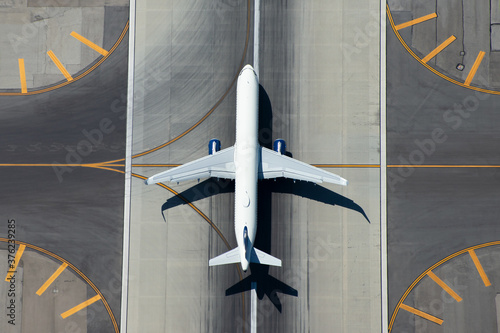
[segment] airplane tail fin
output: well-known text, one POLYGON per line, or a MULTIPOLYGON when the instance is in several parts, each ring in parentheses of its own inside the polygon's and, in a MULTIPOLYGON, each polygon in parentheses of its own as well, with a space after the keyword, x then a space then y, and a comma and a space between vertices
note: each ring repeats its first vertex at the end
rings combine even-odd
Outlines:
POLYGON ((257 263, 266 265, 275 266, 281 267, 281 260, 270 255, 254 247, 251 254, 250 261, 252 263, 257 263))
MULTIPOLYGON (((209 260, 209 266, 223 265, 225 264, 240 263, 241 261, 239 250, 239 248, 235 248, 216 257, 209 260)), ((270 255, 262 251, 255 248, 252 248, 250 259, 250 263, 257 263, 266 265, 277 266, 281 267, 281 260, 270 255)))

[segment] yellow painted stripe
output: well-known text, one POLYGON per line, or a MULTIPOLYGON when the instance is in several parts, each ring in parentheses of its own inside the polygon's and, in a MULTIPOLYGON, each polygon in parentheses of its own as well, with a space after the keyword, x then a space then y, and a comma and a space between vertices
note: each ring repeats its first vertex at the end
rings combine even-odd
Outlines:
POLYGON ((64 319, 83 309, 101 299, 101 295, 97 295, 92 298, 80 304, 65 312, 61 314, 61 317, 64 319))
POLYGON ((97 45, 84 37, 73 31, 70 35, 89 47, 101 54, 101 55, 106 56, 109 52, 102 48, 97 45))
POLYGON ((464 83, 467 86, 469 86, 476 73, 481 62, 485 54, 485 52, 484 51, 480 51, 469 73, 464 83))
POLYGON ((15 273, 19 262, 25 249, 26 245, 22 244, 19 247, 14 259, 14 262, 11 267, 10 265, 6 276, 5 281, 10 282, 10 280, 15 273))
MULTIPOLYGON (((90 68, 83 73, 78 76, 79 77, 74 78, 74 81, 78 80, 84 77, 94 70, 106 60, 114 51, 120 44, 128 31, 129 25, 128 20, 126 24, 122 32, 122 33, 117 41, 110 50, 107 56, 102 58, 90 68)), ((38 90, 32 90, 27 93, 30 95, 39 94, 57 89, 67 85, 71 83, 71 81, 67 81, 44 89, 38 90)), ((0 96, 18 96, 23 94, 21 93, 16 93, 12 92, 4 93, 0 92, 0 96)))
POLYGON ((422 57, 422 62, 426 63, 431 59, 434 57, 443 50, 454 41, 456 40, 456 36, 452 35, 432 51, 426 56, 423 59, 422 57))
MULTIPOLYGON (((176 167, 182 165, 180 164, 132 164, 133 167, 176 167)), ((123 166, 125 165, 119 164, 112 164, 108 166, 123 166)))
POLYGON ((388 168, 439 168, 500 168, 500 165, 387 165, 388 168))
POLYGON ((468 250, 472 250, 484 248, 491 246, 496 246, 500 245, 500 241, 494 241, 492 242, 484 243, 467 248, 454 253, 439 261, 433 265, 417 277, 407 289, 403 295, 398 302, 396 308, 391 317, 389 324, 389 333, 391 332, 397 315, 401 305, 413 289, 423 278, 427 276, 427 272, 432 270, 449 261, 463 254, 468 252, 468 250))
POLYGON ((26 80, 25 65, 23 57, 18 59, 20 76, 21 89, 22 93, 27 93, 27 87, 26 80))
POLYGON ((316 167, 327 168, 378 168, 381 166, 377 164, 311 164, 316 167))
POLYGON ((436 13, 433 13, 426 15, 416 19, 400 24, 395 26, 395 29, 398 30, 417 24, 423 22, 437 17, 437 15, 436 13))
POLYGON ((64 270, 68 265, 65 263, 63 263, 52 275, 38 290, 36 293, 37 295, 41 296, 46 290, 55 280, 64 270))
POLYGON ((49 50, 47 53, 52 60, 58 68, 68 81, 72 81, 73 79, 72 77, 66 69, 55 55, 53 52, 54 51, 49 50))
MULTIPOLYGON (((16 241, 17 244, 22 244, 31 249, 45 254, 50 257, 56 260, 67 263, 69 267, 85 281, 95 292, 101 296, 101 300, 104 305, 113 324, 114 330, 115 333, 119 333, 118 325, 111 309, 105 298, 100 291, 89 278, 82 273, 79 269, 63 258, 43 248, 27 243, 16 241)), ((8 243, 9 240, 6 238, 0 237, 0 242, 8 243)))
POLYGON ((438 277, 431 271, 430 271, 426 273, 428 274, 427 275, 434 281, 442 288, 451 296, 458 302, 462 302, 462 298, 455 292, 443 281, 438 277))
POLYGON ((408 306, 404 304, 402 304, 401 303, 400 308, 405 310, 416 315, 426 319, 435 323, 439 325, 442 325, 443 321, 442 319, 435 317, 422 311, 416 309, 412 307, 408 306))
POLYGON ((488 278, 478 258, 473 249, 469 249, 468 252, 472 259, 476 267, 476 268, 482 279, 484 284, 486 287, 491 286, 491 283, 488 278))
POLYGON ((388 4, 386 4, 386 11, 387 17, 394 32, 396 36, 408 53, 425 67, 436 75, 453 84, 473 90, 491 94, 500 95, 500 91, 490 90, 472 86, 468 86, 463 83, 449 77, 441 73, 437 70, 427 64, 422 62, 420 56, 417 56, 406 43, 400 34, 395 28, 394 20, 393 20, 390 9, 388 4))

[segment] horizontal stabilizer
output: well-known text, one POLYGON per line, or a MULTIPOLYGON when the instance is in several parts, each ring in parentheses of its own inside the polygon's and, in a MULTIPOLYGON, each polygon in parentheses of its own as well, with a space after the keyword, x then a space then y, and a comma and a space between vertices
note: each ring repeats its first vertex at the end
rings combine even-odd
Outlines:
POLYGON ((223 265, 225 264, 240 263, 241 259, 240 260, 240 255, 239 248, 235 248, 235 249, 229 251, 209 260, 209 266, 223 265))
POLYGON ((254 247, 252 250, 250 261, 252 263, 257 263, 266 265, 277 266, 281 267, 281 260, 270 255, 254 247))

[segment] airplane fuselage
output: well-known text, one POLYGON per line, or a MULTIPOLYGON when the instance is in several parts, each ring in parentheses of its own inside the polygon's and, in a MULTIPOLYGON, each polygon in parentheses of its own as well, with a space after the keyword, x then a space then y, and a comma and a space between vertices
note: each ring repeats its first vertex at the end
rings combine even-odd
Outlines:
POLYGON ((236 114, 236 136, 234 161, 235 165, 235 233, 236 237, 241 259, 241 266, 245 272, 248 268, 249 262, 257 228, 257 203, 258 181, 258 172, 260 161, 260 147, 258 141, 258 116, 259 86, 258 79, 256 74, 251 66, 246 66, 240 73, 237 83, 236 114))

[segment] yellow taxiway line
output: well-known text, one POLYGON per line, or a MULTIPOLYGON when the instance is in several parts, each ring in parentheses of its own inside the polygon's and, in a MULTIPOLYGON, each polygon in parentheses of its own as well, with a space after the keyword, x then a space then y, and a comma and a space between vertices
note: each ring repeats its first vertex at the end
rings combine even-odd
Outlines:
POLYGON ((19 247, 14 259, 14 262, 11 264, 9 264, 9 269, 6 276, 5 281, 10 282, 11 279, 16 272, 17 267, 20 260, 26 247, 23 243, 19 247))
POLYGON ((423 59, 422 57, 422 62, 426 63, 435 56, 442 51, 449 45, 454 41, 456 40, 456 36, 452 35, 437 47, 433 50, 426 56, 423 59))
POLYGON ((20 80, 21 86, 21 90, 23 94, 28 92, 27 91, 26 77, 25 68, 25 63, 23 58, 19 58, 18 60, 19 66, 20 80))
POLYGON ((106 56, 109 52, 84 37, 73 31, 70 35, 75 38, 81 42, 94 50, 104 56, 106 56))
POLYGON ((437 15, 436 13, 433 13, 429 14, 413 20, 397 25, 395 27, 396 30, 400 30, 407 27, 426 21, 437 17, 437 15))
POLYGON ((444 290, 458 302, 462 302, 462 298, 454 291, 443 281, 438 277, 431 271, 430 271, 426 273, 428 274, 427 275, 435 282, 444 290))
POLYGON ((476 267, 476 268, 482 279, 484 284, 486 287, 491 286, 491 283, 488 278, 478 258, 473 249, 469 249, 468 252, 472 259, 476 267))
POLYGON ((405 310, 418 316, 424 318, 437 324, 441 326, 444 321, 441 319, 436 317, 422 311, 416 309, 412 307, 408 306, 404 304, 402 304, 401 303, 400 308, 405 310))
POLYGON ((52 60, 58 68, 68 81, 72 81, 73 79, 72 77, 60 61, 53 52, 52 50, 49 50, 47 53, 52 60))
POLYGON ((500 165, 387 165, 388 168, 500 168, 500 165))
POLYGON ((38 290, 36 293, 39 296, 41 296, 46 290, 55 280, 66 268, 68 265, 65 263, 63 263, 51 276, 38 290))
POLYGON ((464 83, 467 86, 469 86, 476 73, 481 62, 485 54, 485 52, 484 51, 480 51, 466 79, 464 83))
POLYGON ((64 319, 85 308, 101 299, 101 295, 97 295, 92 298, 84 302, 61 314, 61 317, 64 319))

